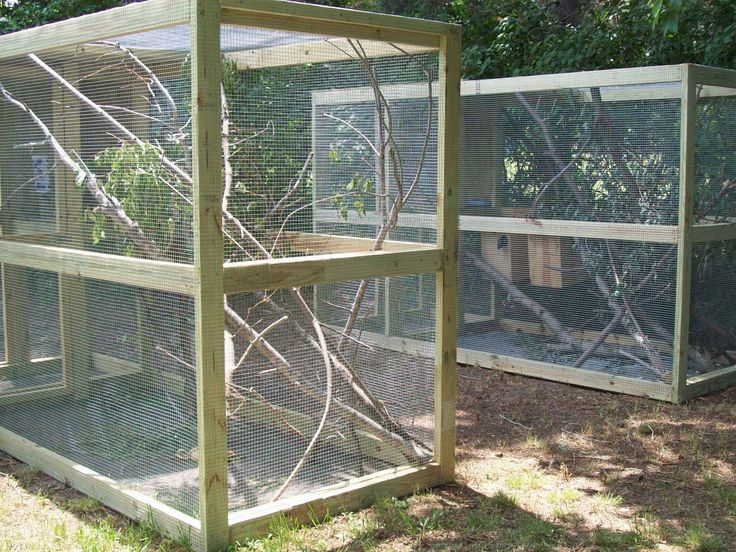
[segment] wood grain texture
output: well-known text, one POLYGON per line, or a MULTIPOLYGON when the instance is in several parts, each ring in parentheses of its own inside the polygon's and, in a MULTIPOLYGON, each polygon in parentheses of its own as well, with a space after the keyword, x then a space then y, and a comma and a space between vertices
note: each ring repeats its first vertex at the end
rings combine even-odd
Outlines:
POLYGON ((680 167, 678 222, 678 232, 674 329, 672 395, 674 402, 686 401, 687 371, 688 366, 690 295, 691 291, 692 265, 693 210, 695 187, 695 171, 696 107, 697 97, 696 83, 691 72, 691 66, 683 65, 683 72, 681 106, 680 167))
POLYGON ((192 153, 194 189, 194 233, 196 382, 199 480, 199 514, 201 526, 199 549, 205 552, 213 552, 228 546, 227 430, 224 358, 224 318, 222 204, 223 189, 222 174, 221 107, 220 10, 217 0, 191 0, 192 77, 192 153))
POLYGON ((444 253, 438 249, 407 251, 400 252, 380 251, 360 253, 336 253, 303 257, 235 263, 226 265, 224 271, 224 287, 225 293, 278 289, 290 287, 383 277, 437 272, 443 269, 444 253))
POLYGON ((454 27, 442 39, 440 58, 440 89, 438 120, 438 173, 437 244, 444 252, 444 269, 437 274, 436 293, 435 414, 434 451, 435 460, 439 463, 443 481, 454 480, 455 450, 456 370, 458 295, 457 283, 458 273, 458 229, 460 122, 460 69, 461 27, 454 27))
POLYGON ((32 53, 38 53, 47 50, 71 46, 159 28, 186 22, 188 18, 188 0, 147 0, 146 2, 136 3, 20 31, 0 36, 0 60, 32 53))

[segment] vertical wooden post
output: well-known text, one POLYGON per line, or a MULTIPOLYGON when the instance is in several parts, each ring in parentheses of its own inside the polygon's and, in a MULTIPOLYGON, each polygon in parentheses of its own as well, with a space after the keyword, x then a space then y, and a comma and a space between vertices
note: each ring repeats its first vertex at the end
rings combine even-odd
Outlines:
MULTIPOLYGON (((66 386, 72 396, 78 399, 86 399, 89 391, 89 372, 91 364, 91 347, 87 322, 86 285, 82 277, 59 275, 59 303, 60 331, 62 354, 62 367, 66 386)), ((74 175, 63 165, 57 164, 54 174, 57 225, 58 231, 64 235, 69 247, 84 249, 84 239, 82 226, 83 204, 82 190, 77 186, 74 175)), ((67 151, 72 151, 81 154, 81 144, 80 111, 78 101, 57 85, 53 90, 53 117, 55 133, 67 151)), ((68 82, 77 82, 78 67, 73 60, 62 68, 61 74, 68 82)))
MULTIPOLYGON (((13 378, 22 377, 30 359, 30 349, 27 318, 27 269, 2 264, 3 296, 3 317, 5 344, 5 360, 9 367, 8 377, 13 378)), ((0 159, 6 158, 8 146, 5 142, 1 125, 0 127, 0 159)), ((12 224, 11 213, 6 213, 2 220, 4 224, 12 224)), ((2 187, 3 177, 3 163, 0 163, 0 188, 2 187)), ((2 117, 5 106, 0 106, 0 126, 2 123, 2 117)), ((9 233, 6 228, 0 228, 3 234, 9 233)))
POLYGON ((206 551, 214 551, 227 547, 229 539, 228 514, 227 464, 226 456, 227 434, 224 363, 224 338, 223 241, 221 227, 223 186, 222 182, 221 105, 220 5, 218 0, 190 0, 192 72, 193 175, 194 181, 194 263, 197 280, 195 294, 195 330, 199 477, 200 491, 200 549, 206 551))
POLYGON ((456 349, 457 341, 457 294, 459 162, 460 118, 460 65, 461 31, 459 26, 448 29, 448 34, 442 37, 440 48, 438 154, 438 189, 437 246, 444 250, 444 266, 442 272, 437 274, 436 323, 435 417, 434 460, 439 462, 443 481, 454 480, 455 458, 456 349))
POLYGON ((677 260, 675 315, 673 355, 672 402, 681 402, 687 399, 686 395, 689 341, 689 323, 692 259, 693 206, 695 189, 695 151, 697 108, 696 86, 691 65, 683 64, 682 71, 680 165, 677 260))

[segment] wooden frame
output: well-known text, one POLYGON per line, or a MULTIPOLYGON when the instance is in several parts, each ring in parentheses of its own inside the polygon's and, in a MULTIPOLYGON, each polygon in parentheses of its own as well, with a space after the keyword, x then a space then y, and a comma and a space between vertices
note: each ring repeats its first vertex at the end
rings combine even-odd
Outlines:
MULTIPOLYGON (((651 382, 490 354, 459 348, 458 354, 461 361, 502 370, 675 402, 679 402, 704 391, 722 386, 733 380, 733 370, 723 369, 695 378, 687 378, 690 266, 693 243, 721 240, 736 239, 736 221, 692 225, 689 221, 693 202, 695 109, 697 99, 736 95, 736 71, 686 64, 680 65, 519 77, 461 82, 462 98, 498 95, 498 105, 504 105, 515 92, 537 93, 572 88, 579 91, 583 101, 591 101, 589 87, 599 87, 603 102, 620 102, 650 99, 679 101, 682 120, 680 140, 680 211, 677 225, 652 225, 553 220, 460 214, 459 230, 471 232, 537 236, 593 238, 676 245, 678 249, 675 348, 677 352, 671 381, 651 382)), ((347 93, 343 90, 316 91, 313 95, 313 104, 320 107, 370 100, 370 90, 362 86, 347 93)), ((425 92, 421 83, 387 86, 383 93, 390 98, 420 98, 425 92)), ((433 228, 437 221, 433 215, 408 213, 401 223, 412 227, 433 228)), ((344 222, 340 215, 328 209, 320 209, 315 214, 315 220, 324 223, 344 222)), ((379 220, 373 212, 359 218, 349 215, 347 222, 355 224, 376 224, 379 220)), ((402 347, 406 342, 387 335, 373 335, 375 342, 402 347)), ((496 168, 486 159, 473 162, 482 164, 482 177, 487 179, 496 168)), ((504 325, 505 320, 495 320, 492 293, 491 315, 477 320, 504 325)), ((488 113, 485 125, 494 120, 494 113, 488 113)), ((495 192, 491 189, 483 192, 485 197, 495 192)), ((495 196, 489 203, 496 206, 495 196)))
MULTIPOLYGON (((456 25, 275 0, 150 0, 0 37, 0 60, 183 24, 190 24, 191 50, 195 257, 192 265, 145 260, 85 251, 85 244, 73 240, 75 224, 83 205, 74 181, 60 177, 56 201, 68 207, 57 219, 57 231, 48 236, 0 236, 0 263, 22 269, 32 268, 59 274, 63 344, 61 357, 42 361, 65 366, 63 382, 0 396, 0 407, 56 397, 84 399, 97 380, 139 374, 144 367, 76 347, 74 329, 85 323, 79 297, 84 295, 84 280, 89 278, 194 297, 195 312, 199 489, 199 520, 185 515, 124 487, 0 427, 0 447, 137 520, 151 516, 163 531, 175 537, 185 533, 199 550, 219 550, 238 537, 262 533, 273 516, 284 513, 303 519, 307 512, 323 512, 362 507, 379 496, 403 494, 451 480, 454 476, 455 339, 458 146, 460 31, 456 25), (440 112, 438 164, 440 199, 435 219, 440 235, 437 245, 388 241, 384 251, 372 251, 367 239, 285 233, 285 237, 304 247, 322 248, 319 254, 280 260, 223 265, 223 239, 218 218, 222 198, 220 120, 220 25, 241 25, 330 36, 335 44, 348 38, 365 39, 369 56, 399 55, 387 42, 397 42, 409 53, 439 51, 442 69, 437 90, 440 112), (225 293, 422 273, 437 273, 437 330, 435 455, 430 463, 420 468, 400 467, 299 497, 278 501, 269 507, 228 514, 223 312, 225 293)), ((310 42, 285 47, 225 54, 244 68, 276 66, 288 50, 298 62, 337 61, 336 48, 310 42)), ((79 116, 68 110, 58 116, 63 130, 55 130, 70 144, 79 143, 79 116)), ((167 59, 184 57, 182 52, 162 51, 167 59)), ((146 50, 138 50, 148 60, 146 50)))
POLYGON ((678 256, 678 315, 675 344, 680 367, 676 374, 677 379, 673 383, 673 393, 675 402, 681 402, 703 394, 725 388, 736 383, 736 366, 725 367, 711 372, 691 377, 687 377, 687 357, 684 351, 689 341, 690 296, 692 276, 692 252, 694 243, 736 239, 736 222, 731 221, 709 224, 693 224, 693 205, 695 193, 697 103, 700 98, 735 94, 736 90, 736 71, 692 64, 684 66, 682 91, 683 131, 681 142, 681 175, 678 256), (708 87, 712 88, 711 93, 705 93, 708 87))

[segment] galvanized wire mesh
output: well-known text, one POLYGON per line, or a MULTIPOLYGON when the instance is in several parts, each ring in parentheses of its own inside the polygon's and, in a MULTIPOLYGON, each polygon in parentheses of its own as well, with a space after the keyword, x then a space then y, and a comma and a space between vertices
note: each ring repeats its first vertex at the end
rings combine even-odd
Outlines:
MULTIPOLYGON (((436 243, 438 102, 436 89, 437 55, 434 49, 223 25, 220 49, 222 60, 223 231, 226 263, 344 252, 416 249, 436 243), (318 112, 313 110, 315 94, 353 88, 356 102, 318 112), (393 95, 394 86, 422 81, 421 91, 410 99, 393 95), (321 57, 311 64, 308 53, 314 49, 321 57)), ((228 402, 228 479, 231 511, 262 505, 280 497, 301 494, 397 466, 427 464, 433 448, 435 295, 434 273, 405 276, 227 296, 226 320, 243 323, 223 336, 228 402), (328 387, 321 337, 324 332, 334 382, 328 387), (400 353, 393 343, 403 339, 422 341, 400 353)), ((191 271, 195 255, 192 164, 191 37, 187 25, 173 25, 153 31, 0 61, 0 183, 3 244, 54 246, 56 252, 81 252, 177 263, 191 271)), ((193 296, 164 291, 153 269, 140 268, 140 286, 83 277, 71 267, 79 257, 59 261, 59 272, 36 270, 33 258, 7 262, 10 250, 3 249, 4 364, 0 368, 0 426, 184 513, 197 517, 200 493, 196 393, 195 309, 193 296)))
MULTIPOLYGON (((693 244, 689 347, 694 352, 689 359, 690 374, 709 373, 718 369, 736 365, 736 323, 732 301, 736 279, 735 242, 726 235, 720 235, 713 236, 725 238, 693 244)), ((732 146, 736 138, 736 89, 709 86, 697 87, 695 147, 695 184, 693 210, 693 224, 701 227, 734 224, 734 190, 736 186, 736 158, 732 146)))
MULTIPOLYGON (((247 234, 232 220, 225 223, 225 262, 241 262, 388 249, 392 251, 414 249, 435 242, 437 198, 437 143, 436 52, 403 45, 302 35, 305 46, 285 45, 261 55, 246 48, 263 30, 243 27, 230 37, 244 46, 225 63, 224 96, 228 116, 223 126, 227 203, 233 218, 245 223, 247 234), (414 98, 395 97, 394 91, 404 83, 413 83, 423 78, 423 90, 414 98), (407 218, 428 214, 424 227, 416 229, 407 218), (319 102, 322 97, 334 98, 328 106, 319 102)), ((434 361, 425 353, 395 351, 384 339, 421 330, 433 356, 434 325, 434 275, 425 274, 365 281, 351 281, 266 292, 229 294, 226 301, 242 324, 226 337, 227 377, 230 510, 239 510, 338 484, 391 467, 426 463, 431 457, 432 440, 434 361), (330 377, 323 354, 330 357, 330 377)))
MULTIPOLYGON (((461 360, 551 377, 564 377, 564 368, 576 368, 608 376, 621 376, 624 389, 636 391, 637 381, 670 384, 672 377, 672 346, 674 338, 676 239, 680 178, 680 85, 678 69, 672 68, 669 82, 588 87, 584 77, 547 89, 524 84, 524 92, 517 92, 511 79, 494 89, 494 81, 463 84, 461 145, 459 315, 458 342, 461 360)), ((352 90, 336 94, 315 94, 315 114, 358 106, 352 90)), ((330 134, 317 141, 317 161, 327 168, 334 143, 340 143, 340 128, 327 121, 323 129, 330 134)), ((421 83, 395 88, 394 97, 416 98, 421 83)), ((406 219, 414 241, 428 218, 420 216, 406 219)), ((328 196, 333 191, 321 181, 314 186, 328 196)), ((400 121, 412 121, 415 113, 401 111, 400 121)), ((364 221, 354 217, 352 232, 359 232, 364 221)), ((367 107, 361 120, 367 130, 371 126, 367 107)), ((379 306, 367 316, 380 317, 379 306)), ((410 337, 415 345, 422 342, 419 335, 410 337)), ((380 295, 380 285, 371 293, 380 295)))
POLYGON ((656 243, 674 240, 679 200, 680 134, 679 83, 590 87, 581 79, 566 88, 526 92, 473 95, 463 97, 463 149, 466 162, 462 176, 462 214, 479 217, 498 217, 492 231, 482 231, 483 218, 461 220, 461 255, 459 348, 468 350, 473 359, 493 354, 495 366, 512 366, 524 358, 521 370, 542 375, 545 366, 569 367, 633 379, 628 385, 635 388, 637 379, 665 383, 671 382, 674 317, 676 250, 673 243, 656 243), (505 231, 504 220, 532 221, 528 231, 505 231), (665 239, 648 230, 661 225, 672 229, 665 239), (544 227, 555 224, 561 235, 544 227), (606 223, 626 224, 610 228, 606 223))
MULTIPOLYGON (((362 313, 359 329, 341 343, 341 333, 347 317, 346 308, 361 282, 346 282, 296 290, 229 295, 228 303, 267 340, 281 356, 275 360, 241 339, 228 337, 226 363, 228 367, 228 432, 230 492, 230 510, 236 510, 265 504, 277 498, 297 495, 341 483, 388 468, 409 464, 422 464, 430 459, 433 431, 434 361, 425 354, 396 351, 382 340, 384 318, 375 319, 362 313), (318 339, 313 330, 310 310, 317 315, 323 326, 331 361, 329 378, 318 339), (374 409, 356 393, 348 374, 352 374, 380 405, 385 406, 387 416, 374 409), (320 431, 316 446, 307 454, 309 442, 314 436, 325 410, 327 393, 332 394, 324 426, 320 431), (281 489, 303 457, 305 461, 286 488, 281 489), (297 293, 301 295, 306 304, 300 304, 297 293)), ((434 308, 428 304, 424 312, 400 313, 391 320, 398 328, 426 323, 434 308)), ((415 277, 388 278, 388 284, 415 292, 415 277)), ((432 324, 426 331, 427 348, 431 349, 435 331, 432 324)), ((372 310, 373 294, 365 299, 367 312, 372 310)), ((380 287, 385 282, 371 281, 371 288, 380 287)), ((423 275, 426 279, 433 280, 433 275, 423 275)))
MULTIPOLYGON (((125 46, 126 38, 114 38, 73 47, 45 49, 36 54, 0 61, 0 190, 2 198, 2 234, 5 243, 53 246, 63 250, 189 263, 193 257, 189 45, 176 52, 125 46)), ((0 370, 0 425, 45 448, 194 517, 199 507, 194 360, 194 311, 191 297, 76 276, 35 269, 32 254, 19 264, 3 263, 4 366, 0 370)), ((145 42, 169 31, 138 34, 137 39, 145 42)))

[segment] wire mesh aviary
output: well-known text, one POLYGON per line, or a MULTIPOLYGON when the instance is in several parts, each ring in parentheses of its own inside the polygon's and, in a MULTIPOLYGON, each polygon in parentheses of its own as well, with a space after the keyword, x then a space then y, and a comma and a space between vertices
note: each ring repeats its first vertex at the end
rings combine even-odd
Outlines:
MULTIPOLYGON (((123 35, 34 49, 0 59, 0 165, 5 363, 0 368, 0 424, 11 448, 26 446, 15 435, 39 445, 48 470, 59 462, 87 467, 106 479, 113 501, 148 503, 167 522, 207 535, 214 523, 243 527, 243 531, 298 501, 310 505, 319 491, 321 507, 340 507, 340 488, 383 483, 400 493, 441 480, 435 413, 436 376, 452 361, 413 351, 397 351, 366 338, 366 330, 386 324, 390 310, 392 327, 422 328, 429 347, 434 347, 438 308, 447 294, 434 283, 446 266, 436 231, 410 236, 400 231, 404 217, 419 209, 443 224, 441 169, 445 75, 441 77, 441 25, 409 33, 405 42, 376 40, 361 22, 351 37, 351 14, 335 34, 329 22, 335 10, 275 2, 257 9, 223 8, 218 38, 202 42, 198 25, 187 24, 188 12, 123 35), (359 87, 358 102, 314 117, 313 93, 359 87), (283 29, 270 18, 287 8, 308 14, 311 34, 299 31, 292 12, 283 29), (225 481, 225 512, 213 517, 210 474, 225 481), (422 82, 423 94, 410 100, 391 98, 392 86, 422 82), (327 124, 340 136, 330 144, 326 166, 316 161, 327 124), (206 47, 219 57, 218 80, 206 79, 206 47), (329 208, 339 218, 314 230, 314 212, 329 208), (408 298, 392 306, 382 301, 378 289, 390 288, 408 298), (373 224, 351 227, 345 219, 376 213, 373 224), (222 423, 207 399, 223 397, 222 423), (411 126, 400 123, 400 113, 415 113, 411 126), (216 344, 202 341, 215 328, 220 328, 216 344), (223 310, 213 313, 218 288, 223 310)), ((114 13, 136 14, 134 4, 114 13)), ((437 340, 449 347, 451 331, 437 340)))

